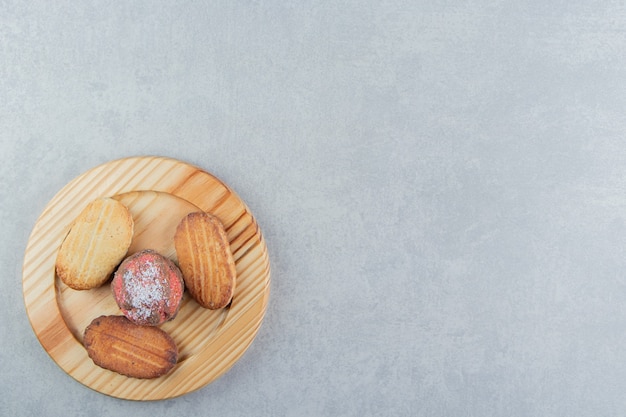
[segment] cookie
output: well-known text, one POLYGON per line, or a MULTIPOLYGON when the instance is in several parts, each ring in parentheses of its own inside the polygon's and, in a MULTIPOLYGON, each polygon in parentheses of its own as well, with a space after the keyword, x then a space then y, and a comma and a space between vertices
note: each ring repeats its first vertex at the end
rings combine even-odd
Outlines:
POLYGON ((171 260, 152 250, 146 249, 127 257, 116 270, 111 285, 113 296, 125 317, 137 324, 144 325, 159 325, 174 318, 179 310, 183 296, 184 284, 181 272, 177 266, 171 260))
POLYGON ((132 241, 134 226, 133 220, 128 208, 121 203, 111 198, 99 198, 87 205, 74 221, 58 252, 55 267, 57 275, 68 286, 77 290, 85 290, 101 286, 108 280, 115 268, 125 256, 132 241))
POLYGON ((175 342, 167 333, 158 327, 137 325, 122 316, 100 316, 92 321, 84 331, 83 343, 89 356, 96 365, 129 377, 144 379, 156 378, 165 375, 176 365, 178 358, 178 350, 175 342))
POLYGON ((174 236, 174 243, 179 265, 182 272, 185 285, 190 295, 203 307, 213 310, 223 308, 229 304, 234 294, 236 282, 236 274, 235 263, 224 227, 216 217, 205 212, 195 212, 189 214, 180 221, 174 236))

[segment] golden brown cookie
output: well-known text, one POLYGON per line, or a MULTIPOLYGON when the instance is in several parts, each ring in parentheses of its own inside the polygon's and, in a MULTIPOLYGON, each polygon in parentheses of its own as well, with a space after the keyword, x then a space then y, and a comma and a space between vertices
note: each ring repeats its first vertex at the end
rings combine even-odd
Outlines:
POLYGON ((234 293, 236 281, 236 272, 234 260, 226 233, 222 224, 216 217, 204 212, 189 213, 179 224, 174 237, 174 242, 180 268, 182 272, 186 287, 193 298, 202 306, 209 309, 219 309, 227 306, 230 302, 234 293))
POLYGON ((84 333, 84 344, 89 356, 96 365, 126 376, 145 379, 156 378, 166 374, 176 365, 178 357, 178 349, 173 339, 162 329, 152 326, 141 326, 131 322, 123 316, 100 316, 92 321, 84 333))
POLYGON ((62 243, 56 259, 56 272, 60 279, 71 288, 78 290, 84 290, 98 287, 105 283, 127 252, 132 240, 134 225, 132 217, 126 206, 111 198, 100 198, 87 205, 74 221, 67 236, 62 243))

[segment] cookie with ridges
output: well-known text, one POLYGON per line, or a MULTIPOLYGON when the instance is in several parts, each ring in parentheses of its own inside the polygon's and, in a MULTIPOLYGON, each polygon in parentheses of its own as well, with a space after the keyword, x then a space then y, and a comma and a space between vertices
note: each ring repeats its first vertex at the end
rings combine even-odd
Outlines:
POLYGON ((158 327, 137 325, 122 316, 100 316, 92 321, 84 331, 83 342, 89 356, 96 365, 129 377, 145 379, 157 378, 166 374, 176 365, 178 358, 178 349, 175 342, 168 333, 158 327))
POLYGON ((70 287, 77 290, 85 290, 101 286, 108 280, 116 267, 126 255, 132 240, 134 228, 133 219, 127 207, 112 198, 104 197, 95 200, 86 206, 74 221, 59 250, 55 265, 56 273, 63 282, 70 287))
POLYGON ((189 214, 182 219, 177 228, 174 238, 174 243, 180 269, 182 272, 186 287, 192 297, 202 306, 209 309, 219 309, 229 305, 234 293, 236 282, 236 272, 235 263, 224 227, 218 218, 206 212, 195 212, 189 214))

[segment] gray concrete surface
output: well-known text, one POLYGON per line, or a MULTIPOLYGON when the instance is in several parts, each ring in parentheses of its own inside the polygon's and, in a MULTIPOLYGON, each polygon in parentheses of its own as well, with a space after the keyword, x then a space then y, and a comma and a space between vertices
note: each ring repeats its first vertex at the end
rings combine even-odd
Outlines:
POLYGON ((0 1, 0 205, 1 227, 0 414, 15 416, 475 416, 622 416, 626 407, 626 30, 626 7, 618 1, 399 1, 323 2, 0 1), (251 207, 267 240, 272 266, 271 298, 265 320, 252 346, 228 373, 203 389, 174 400, 144 403, 115 400, 86 388, 69 377, 47 356, 29 325, 22 298, 21 265, 29 233, 46 204, 64 184, 94 166, 116 158, 144 154, 169 156, 199 165, 228 182, 251 207))

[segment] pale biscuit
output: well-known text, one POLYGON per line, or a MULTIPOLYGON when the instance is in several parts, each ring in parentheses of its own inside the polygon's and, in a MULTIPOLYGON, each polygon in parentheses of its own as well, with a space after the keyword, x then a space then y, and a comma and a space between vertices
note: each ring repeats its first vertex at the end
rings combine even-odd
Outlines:
POLYGON ((195 212, 189 214, 181 220, 175 233, 174 240, 179 266, 182 272, 186 287, 192 297, 202 306, 209 309, 219 309, 228 305, 231 301, 235 290, 236 280, 236 272, 235 263, 226 233, 222 224, 216 217, 204 212, 195 212))
POLYGON ((112 198, 99 198, 88 205, 78 216, 73 223, 68 234, 61 245, 56 261, 56 273, 63 282, 70 287, 77 290, 84 290, 99 287, 107 281, 116 267, 126 255, 132 240, 134 225, 132 217, 127 207, 112 198))

